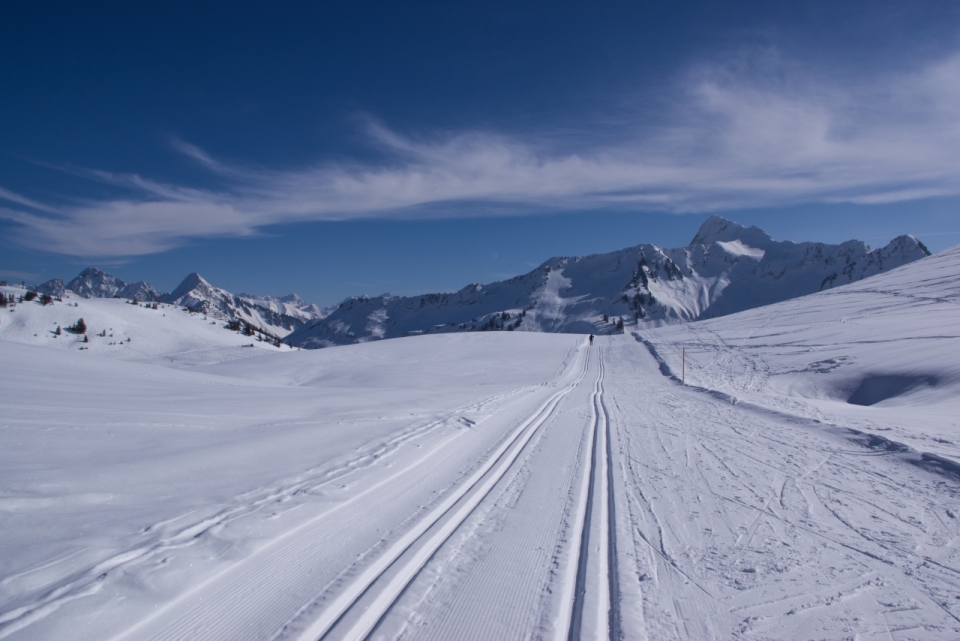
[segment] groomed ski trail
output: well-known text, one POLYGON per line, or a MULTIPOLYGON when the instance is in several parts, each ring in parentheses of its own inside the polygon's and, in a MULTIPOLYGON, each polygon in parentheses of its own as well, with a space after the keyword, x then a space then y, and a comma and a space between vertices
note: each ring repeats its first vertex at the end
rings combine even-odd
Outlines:
POLYGON ((566 591, 571 606, 558 627, 567 631, 565 638, 569 641, 578 641, 582 639, 615 640, 620 638, 619 587, 616 546, 616 518, 610 424, 603 400, 603 348, 597 345, 598 374, 591 400, 592 411, 589 466, 581 492, 583 508, 579 516, 579 543, 573 547, 578 551, 577 563, 570 563, 566 591), (597 577, 595 584, 588 577, 597 577))
POLYGON ((590 347, 586 378, 594 382, 572 390, 532 437, 509 469, 453 534, 449 536, 380 620, 372 635, 330 638, 409 639, 434 638, 595 640, 621 638, 618 560, 617 557, 612 428, 605 405, 603 351, 590 347))
POLYGON ((520 425, 483 465, 411 530, 392 545, 333 601, 314 622, 295 638, 299 641, 316 641, 333 637, 332 632, 336 632, 336 638, 347 640, 365 640, 386 614, 402 592, 439 548, 463 522, 503 477, 535 433, 552 414, 561 400, 579 385, 587 371, 588 359, 584 358, 580 374, 573 382, 554 394, 520 425), (381 578, 408 551, 412 552, 396 570, 371 603, 366 606, 362 615, 341 633, 334 629, 344 616, 381 578))

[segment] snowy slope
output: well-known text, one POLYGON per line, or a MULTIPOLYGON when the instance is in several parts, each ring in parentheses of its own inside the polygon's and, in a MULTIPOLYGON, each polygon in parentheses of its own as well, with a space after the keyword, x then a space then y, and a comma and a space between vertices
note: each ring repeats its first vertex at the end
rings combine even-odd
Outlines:
POLYGON ((687 383, 718 390, 771 407, 876 433, 918 449, 960 459, 960 311, 960 245, 886 273, 822 293, 718 319, 638 333, 654 347, 675 374, 680 375, 685 350, 687 383))
POLYGON ((885 271, 929 255, 923 245, 911 236, 899 236, 885 247, 871 251, 863 242, 851 241, 841 244, 776 242, 758 227, 747 228, 714 215, 705 222, 688 247, 665 249, 647 243, 616 252, 577 258, 553 258, 528 274, 488 285, 470 285, 455 293, 405 297, 390 296, 349 298, 325 318, 307 323, 287 337, 289 344, 310 348, 426 333, 494 330, 587 333, 616 333, 615 320, 622 319, 627 326, 648 327, 720 316, 828 289, 885 271))
MULTIPOLYGON (((159 303, 155 310, 150 303, 133 304, 123 299, 83 298, 68 291, 62 300, 45 306, 37 300, 0 308, 0 340, 71 351, 85 358, 95 356, 126 359, 158 359, 175 366, 189 366, 247 357, 261 349, 278 351, 274 345, 226 329, 223 321, 205 317, 200 313, 186 311, 180 307, 159 303), (82 317, 87 327, 86 334, 77 334, 68 330, 82 317)), ((25 291, 18 288, 3 287, 0 292, 20 297, 25 291)))
MULTIPOLYGON (((582 336, 514 331, 421 336, 313 351, 276 350, 183 371, 164 367, 165 355, 129 362, 54 344, 25 345, 0 338, 0 615, 0 639, 272 640, 393 639, 821 639, 960 639, 960 468, 957 464, 957 307, 960 295, 959 247, 851 285, 721 318, 598 338, 591 348, 582 336), (686 385, 675 379, 686 346, 686 385)), ((75 313, 69 302, 36 310, 75 313)), ((80 299, 80 306, 124 302, 80 299)), ((128 305, 131 314, 164 313, 128 305)), ((203 320, 180 310, 182 322, 203 320)))

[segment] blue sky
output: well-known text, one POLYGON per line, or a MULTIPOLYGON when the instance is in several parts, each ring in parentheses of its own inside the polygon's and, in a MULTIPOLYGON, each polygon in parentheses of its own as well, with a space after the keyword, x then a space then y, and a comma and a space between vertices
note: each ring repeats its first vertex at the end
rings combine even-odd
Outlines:
POLYGON ((525 272, 551 256, 608 251, 643 242, 684 245, 711 212, 765 228, 777 239, 839 241, 856 237, 878 247, 900 233, 914 233, 935 251, 960 243, 960 2, 904 2, 478 3, 390 2, 247 4, 200 8, 184 3, 67 4, 19 3, 0 17, 0 278, 38 282, 56 276, 68 279, 88 264, 169 291, 191 270, 234 292, 297 294, 326 305, 348 295, 452 290, 525 272))

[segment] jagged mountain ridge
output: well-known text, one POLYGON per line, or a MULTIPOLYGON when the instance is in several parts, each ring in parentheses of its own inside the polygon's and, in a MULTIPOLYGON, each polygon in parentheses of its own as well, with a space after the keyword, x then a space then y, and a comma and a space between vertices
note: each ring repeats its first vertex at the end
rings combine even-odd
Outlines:
POLYGON ((294 294, 281 297, 268 296, 236 295, 211 285, 197 273, 189 274, 174 291, 168 294, 162 293, 143 281, 129 284, 96 268, 87 268, 67 284, 57 277, 34 288, 38 292, 62 297, 68 291, 84 298, 108 298, 117 297, 146 302, 160 302, 179 306, 223 320, 241 320, 270 335, 282 337, 303 324, 324 317, 325 311, 313 304, 308 304, 294 294))
POLYGON ((65 285, 60 278, 55 278, 40 285, 35 288, 39 293, 46 293, 52 296, 63 296, 68 290, 84 298, 105 298, 116 297, 127 298, 143 302, 149 302, 158 301, 163 295, 144 281, 129 284, 101 270, 92 267, 83 270, 78 276, 65 285))
POLYGON ((757 226, 748 228, 714 215, 702 225, 690 245, 669 250, 647 243, 611 253, 581 257, 554 257, 527 274, 488 285, 471 284, 457 292, 404 297, 390 295, 348 298, 326 317, 306 323, 284 339, 293 346, 314 348, 425 333, 491 330, 602 333, 618 331, 614 321, 621 319, 626 325, 653 326, 720 316, 801 296, 869 277, 930 255, 928 250, 914 237, 902 235, 883 248, 874 250, 858 240, 840 244, 777 242, 757 226))
POLYGON ((236 295, 208 283, 197 273, 192 273, 171 293, 163 297, 162 301, 207 314, 217 318, 242 321, 281 337, 307 322, 321 318, 325 315, 324 311, 315 305, 306 303, 293 293, 285 297, 236 295))
POLYGON ((860 240, 839 244, 777 242, 757 226, 748 228, 714 215, 704 223, 688 246, 668 250, 648 243, 610 253, 579 257, 555 257, 527 274, 487 285, 471 284, 457 292, 407 296, 350 297, 335 307, 322 309, 291 294, 285 297, 236 295, 208 283, 198 273, 189 274, 173 292, 164 295, 143 281, 129 284, 98 269, 87 268, 67 284, 56 278, 33 289, 59 297, 69 291, 86 298, 116 296, 141 301, 173 304, 225 320, 241 320, 292 345, 313 348, 426 333, 493 330, 609 333, 617 330, 615 320, 636 326, 654 326, 726 315, 860 280, 930 255, 925 246, 912 236, 900 236, 883 248, 872 251, 860 240))

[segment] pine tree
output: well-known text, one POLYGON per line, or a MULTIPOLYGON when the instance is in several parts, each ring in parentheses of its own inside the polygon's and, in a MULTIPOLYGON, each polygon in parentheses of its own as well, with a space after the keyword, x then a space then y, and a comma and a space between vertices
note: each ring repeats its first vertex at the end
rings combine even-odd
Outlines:
POLYGON ((54 303, 53 299, 50 295, 45 293, 40 296, 40 300, 41 304, 45 306, 54 303))
POLYGON ((83 318, 80 318, 74 325, 71 329, 78 334, 85 334, 87 330, 87 327, 83 318))
POLYGON ((62 331, 60 326, 57 326, 57 328, 55 332, 55 335, 58 336, 62 335, 62 331))
POLYGON ((609 319, 607 314, 605 312, 602 317, 603 318, 603 322, 605 323, 609 322, 609 319))

